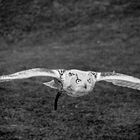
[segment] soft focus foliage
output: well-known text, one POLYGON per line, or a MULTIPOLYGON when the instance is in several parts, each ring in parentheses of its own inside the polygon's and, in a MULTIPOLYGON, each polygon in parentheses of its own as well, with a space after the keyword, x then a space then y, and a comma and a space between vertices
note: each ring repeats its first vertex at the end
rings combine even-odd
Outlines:
POLYGON ((125 16, 137 15, 139 12, 140 2, 137 0, 40 0, 0 0, 0 32, 1 36, 5 38, 7 41, 16 42, 22 39, 28 34, 34 31, 38 31, 45 30, 49 34, 53 32, 60 31, 64 30, 68 28, 73 27, 80 24, 88 24, 95 21, 95 19, 100 18, 107 18, 114 17, 121 18, 125 16))

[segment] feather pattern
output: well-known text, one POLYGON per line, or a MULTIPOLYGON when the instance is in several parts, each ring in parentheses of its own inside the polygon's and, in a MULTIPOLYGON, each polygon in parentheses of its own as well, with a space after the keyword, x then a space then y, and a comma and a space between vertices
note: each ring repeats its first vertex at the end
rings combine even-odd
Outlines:
POLYGON ((58 71, 60 70, 51 70, 43 68, 33 68, 35 69, 31 69, 22 71, 12 74, 0 76, 0 82, 11 81, 11 80, 20 79, 24 79, 32 77, 42 76, 46 76, 53 77, 59 79, 60 77, 60 75, 58 71))
POLYGON ((140 90, 140 79, 136 78, 132 76, 130 76, 123 74, 113 72, 103 73, 104 72, 100 73, 99 74, 97 81, 103 81, 110 82, 115 85, 119 86, 126 87, 134 89, 140 90))

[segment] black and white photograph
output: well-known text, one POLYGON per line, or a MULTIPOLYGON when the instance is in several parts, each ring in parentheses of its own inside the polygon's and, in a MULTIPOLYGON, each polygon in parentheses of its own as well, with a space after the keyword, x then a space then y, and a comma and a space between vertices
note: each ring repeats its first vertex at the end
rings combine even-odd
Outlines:
POLYGON ((0 140, 140 140, 140 0, 0 0, 0 140))

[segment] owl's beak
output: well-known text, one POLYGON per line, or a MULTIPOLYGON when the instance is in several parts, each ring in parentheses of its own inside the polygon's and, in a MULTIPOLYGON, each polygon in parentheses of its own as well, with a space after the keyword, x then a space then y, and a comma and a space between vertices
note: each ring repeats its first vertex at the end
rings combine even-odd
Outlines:
POLYGON ((84 87, 86 90, 87 88, 87 84, 85 82, 84 87))

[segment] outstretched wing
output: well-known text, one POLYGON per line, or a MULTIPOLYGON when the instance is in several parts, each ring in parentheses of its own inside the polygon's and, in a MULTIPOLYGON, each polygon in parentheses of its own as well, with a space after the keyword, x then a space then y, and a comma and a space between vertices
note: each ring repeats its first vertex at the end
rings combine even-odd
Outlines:
POLYGON ((63 70, 59 69, 57 70, 53 70, 42 68, 33 68, 35 69, 31 69, 22 71, 7 75, 0 76, 0 82, 11 81, 11 80, 20 79, 26 79, 32 77, 42 76, 46 76, 56 78, 59 80, 60 80, 60 77, 61 73, 59 73, 63 70))
POLYGON ((140 79, 136 78, 132 76, 130 76, 123 74, 112 72, 101 72, 97 73, 97 81, 104 81, 111 82, 112 84, 124 87, 126 87, 134 89, 140 90, 140 79))

